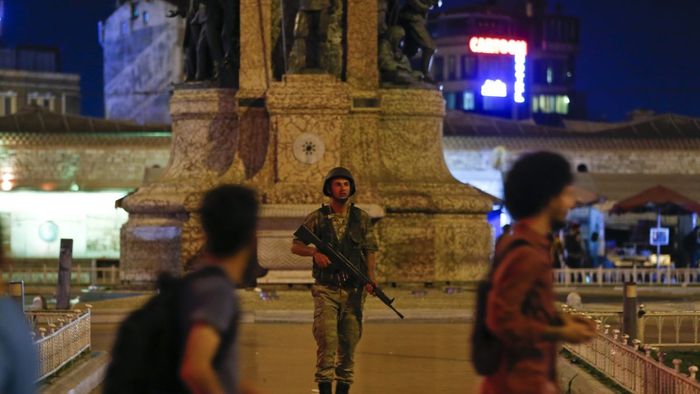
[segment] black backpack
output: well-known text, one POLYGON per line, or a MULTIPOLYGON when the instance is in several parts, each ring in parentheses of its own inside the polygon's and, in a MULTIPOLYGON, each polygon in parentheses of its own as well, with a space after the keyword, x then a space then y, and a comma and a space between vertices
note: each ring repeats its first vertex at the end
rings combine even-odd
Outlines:
POLYGON ((494 374, 499 368, 503 351, 501 342, 491 333, 486 324, 486 315, 488 295, 492 285, 493 277, 497 268, 508 253, 521 246, 524 246, 529 244, 525 239, 516 239, 509 244, 504 251, 495 257, 487 279, 480 281, 477 288, 477 302, 475 320, 471 340, 471 353, 474 366, 478 374, 482 376, 488 376, 494 374))
MULTIPOLYGON (((159 276, 157 284, 158 293, 141 308, 131 313, 120 326, 111 354, 112 358, 105 377, 103 394, 177 394, 190 392, 180 378, 179 373, 185 339, 181 324, 182 320, 184 293, 185 284, 192 279, 207 276, 225 275, 223 270, 203 268, 183 278, 178 278, 166 273, 159 276)), ((228 343, 229 338, 222 338, 222 343, 228 343)))

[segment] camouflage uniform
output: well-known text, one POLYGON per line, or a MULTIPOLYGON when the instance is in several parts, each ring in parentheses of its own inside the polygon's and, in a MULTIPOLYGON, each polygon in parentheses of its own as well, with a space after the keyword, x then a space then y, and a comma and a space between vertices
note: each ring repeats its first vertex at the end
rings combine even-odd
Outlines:
POLYGON ((301 0, 295 22, 294 35, 294 42, 289 61, 289 72, 299 72, 305 69, 320 69, 340 77, 342 70, 342 0, 301 0))
MULTIPOLYGON (((324 269, 313 264, 313 275, 316 281, 311 290, 314 300, 314 315, 313 332, 317 345, 317 367, 315 377, 317 382, 331 382, 335 380, 349 384, 353 383, 354 350, 362 334, 362 314, 366 293, 362 287, 333 264, 324 269)), ((357 266, 367 272, 367 254, 378 250, 369 214, 352 205, 346 215, 334 214, 328 206, 324 206, 310 214, 306 219, 304 224, 321 239, 331 244, 357 266)))

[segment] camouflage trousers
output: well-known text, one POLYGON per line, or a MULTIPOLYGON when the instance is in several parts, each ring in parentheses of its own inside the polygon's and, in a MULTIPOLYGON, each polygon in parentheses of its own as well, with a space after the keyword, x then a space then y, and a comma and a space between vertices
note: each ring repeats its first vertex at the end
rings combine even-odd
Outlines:
POLYGON ((312 288, 312 293, 314 300, 314 315, 313 332, 317 345, 317 361, 315 378, 317 382, 330 382, 334 380, 349 383, 353 382, 354 353, 362 333, 362 311, 366 295, 365 289, 346 289, 314 284, 312 288))

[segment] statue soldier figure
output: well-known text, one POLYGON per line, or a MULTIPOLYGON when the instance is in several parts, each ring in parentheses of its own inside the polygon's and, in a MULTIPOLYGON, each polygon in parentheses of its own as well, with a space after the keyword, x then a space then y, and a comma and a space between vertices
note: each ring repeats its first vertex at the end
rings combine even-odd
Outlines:
POLYGON ((239 39, 238 35, 239 27, 239 0, 203 0, 206 5, 206 12, 207 16, 206 23, 207 37, 209 45, 209 49, 213 59, 214 75, 214 79, 219 81, 226 85, 238 86, 238 59, 239 39), (225 74, 230 81, 222 81, 222 77, 225 74))
POLYGON ((422 80, 423 73, 413 70, 409 60, 403 52, 402 44, 405 37, 405 30, 399 25, 390 27, 384 37, 380 39, 379 48, 379 66, 381 77, 381 81, 391 83, 402 85, 415 84, 422 80))
POLYGON ((342 70, 342 31, 338 31, 342 25, 342 0, 300 0, 299 10, 296 17, 294 31, 294 42, 289 61, 289 72, 296 73, 309 69, 318 69, 339 76, 342 70))
POLYGON ((406 4, 402 7, 399 17, 399 24, 406 30, 407 38, 405 44, 404 51, 409 58, 414 57, 420 48, 421 52, 421 71, 424 76, 424 80, 429 82, 434 83, 429 74, 432 58, 436 50, 435 44, 427 28, 427 14, 430 9, 437 5, 437 0, 407 0, 406 4))
MULTIPOLYGON (((337 379, 336 394, 347 394, 353 381, 354 352, 362 333, 362 315, 366 292, 373 293, 374 287, 369 284, 364 288, 345 272, 331 262, 327 256, 319 252, 315 247, 305 245, 301 240, 295 239, 292 248, 292 252, 301 256, 313 257, 313 275, 316 281, 311 290, 314 300, 314 315, 313 332, 317 345, 317 359, 315 379, 318 383, 320 394, 332 394, 332 381, 337 379)), ((366 212, 354 206, 349 200, 356 190, 354 179, 349 170, 339 167, 330 171, 324 180, 323 193, 330 198, 330 205, 324 205, 306 218, 304 224, 321 240, 331 245, 357 267, 365 272, 371 281, 375 284, 375 254, 378 248, 369 216, 366 212)))

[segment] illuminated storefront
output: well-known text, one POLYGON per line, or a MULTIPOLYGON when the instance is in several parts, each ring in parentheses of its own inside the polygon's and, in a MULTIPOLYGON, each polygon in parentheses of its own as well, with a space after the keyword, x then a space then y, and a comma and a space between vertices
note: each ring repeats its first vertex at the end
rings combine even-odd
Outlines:
POLYGON ((73 257, 87 259, 98 258, 119 259, 119 233, 121 226, 129 218, 125 210, 114 208, 114 202, 127 194, 127 190, 115 191, 77 192, 14 191, 0 193, 0 221, 3 231, 3 240, 11 257, 18 259, 54 258, 58 257, 60 238, 73 238, 73 257))

